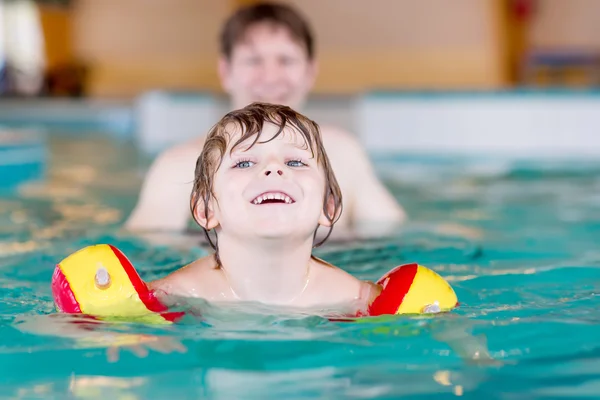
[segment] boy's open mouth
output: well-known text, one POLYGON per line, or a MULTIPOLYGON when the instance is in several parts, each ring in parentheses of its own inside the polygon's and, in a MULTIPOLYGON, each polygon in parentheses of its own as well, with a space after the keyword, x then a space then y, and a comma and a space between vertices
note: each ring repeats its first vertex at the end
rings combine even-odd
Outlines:
POLYGON ((291 204, 295 202, 291 197, 286 194, 282 192, 266 192, 256 197, 256 198, 251 201, 251 203, 256 205, 265 204, 274 204, 278 203, 283 204, 291 204))

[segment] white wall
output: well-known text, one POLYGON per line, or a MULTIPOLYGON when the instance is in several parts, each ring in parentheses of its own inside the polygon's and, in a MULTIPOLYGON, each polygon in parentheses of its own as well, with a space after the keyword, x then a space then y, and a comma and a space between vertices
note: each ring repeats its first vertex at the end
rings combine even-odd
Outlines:
POLYGON ((358 104, 359 128, 361 139, 369 151, 380 153, 410 153, 496 155, 521 157, 600 157, 600 94, 542 95, 497 94, 463 95, 446 94, 442 95, 379 95, 367 96, 358 104))

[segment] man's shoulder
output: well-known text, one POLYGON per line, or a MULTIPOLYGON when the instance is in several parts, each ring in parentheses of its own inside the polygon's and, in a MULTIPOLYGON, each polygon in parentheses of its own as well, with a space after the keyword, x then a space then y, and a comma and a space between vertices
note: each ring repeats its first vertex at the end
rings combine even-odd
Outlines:
POLYGON ((155 158, 151 169, 157 172, 163 172, 171 174, 173 170, 176 170, 179 175, 183 170, 193 174, 196 162, 202 150, 203 142, 199 142, 199 138, 195 140, 190 141, 173 146, 164 150, 158 154, 155 158))
POLYGON ((345 152, 343 153, 352 152, 363 152, 362 145, 358 136, 340 127, 332 125, 321 125, 321 131, 323 142, 328 152, 345 152))
POLYGON ((187 158, 192 157, 198 157, 202 150, 204 143, 205 137, 194 139, 186 142, 180 143, 165 149, 157 155, 157 159, 180 159, 183 157, 187 158))
POLYGON ((329 125, 325 125, 321 129, 324 146, 329 156, 334 164, 343 160, 353 159, 353 164, 359 165, 364 163, 367 159, 367 153, 362 144, 358 136, 340 127, 329 125))
POLYGON ((324 124, 319 126, 324 140, 334 140, 341 141, 356 142, 358 139, 356 135, 345 129, 341 127, 334 125, 328 124, 324 124))

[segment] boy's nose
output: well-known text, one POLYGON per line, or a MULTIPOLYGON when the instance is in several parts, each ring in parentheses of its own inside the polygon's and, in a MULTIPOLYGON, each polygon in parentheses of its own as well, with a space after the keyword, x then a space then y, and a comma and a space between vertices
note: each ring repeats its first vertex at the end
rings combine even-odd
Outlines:
MULTIPOLYGON (((265 171, 265 175, 268 176, 273 172, 275 171, 273 170, 269 169, 265 171)), ((281 176, 283 173, 283 171, 278 169, 276 170, 277 174, 281 176)))

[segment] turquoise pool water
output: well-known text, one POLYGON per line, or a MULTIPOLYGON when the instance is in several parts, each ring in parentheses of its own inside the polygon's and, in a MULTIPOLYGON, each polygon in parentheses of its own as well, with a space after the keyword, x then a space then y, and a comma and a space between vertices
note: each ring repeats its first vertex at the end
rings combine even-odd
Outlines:
POLYGON ((205 306, 205 321, 187 320, 179 326, 151 327, 133 324, 103 325, 96 332, 158 335, 166 341, 181 342, 188 351, 167 353, 152 351, 143 359, 124 349, 117 363, 108 362, 106 343, 64 337, 37 335, 24 330, 20 320, 50 323, 53 310, 49 282, 55 263, 84 245, 109 242, 122 249, 139 269, 143 279, 153 279, 205 253, 190 235, 154 241, 121 233, 117 228, 133 206, 146 163, 129 144, 101 137, 75 138, 50 138, 50 162, 46 181, 25 186, 17 193, 0 196, 0 383, 2 398, 103 398, 132 399, 163 398, 269 399, 324 398, 431 398, 516 399, 594 397, 600 396, 600 295, 600 162, 509 162, 505 160, 389 157, 377 160, 377 168, 413 218, 405 229, 388 239, 333 243, 319 250, 319 255, 360 277, 374 280, 398 263, 418 262, 435 270, 452 282, 462 304, 454 318, 421 319, 395 318, 358 324, 334 323, 317 317, 285 318, 258 312, 251 315, 205 306), (490 353, 502 365, 488 366, 465 362, 444 342, 431 335, 433 324, 464 325, 471 324, 474 336, 486 336, 490 353))

